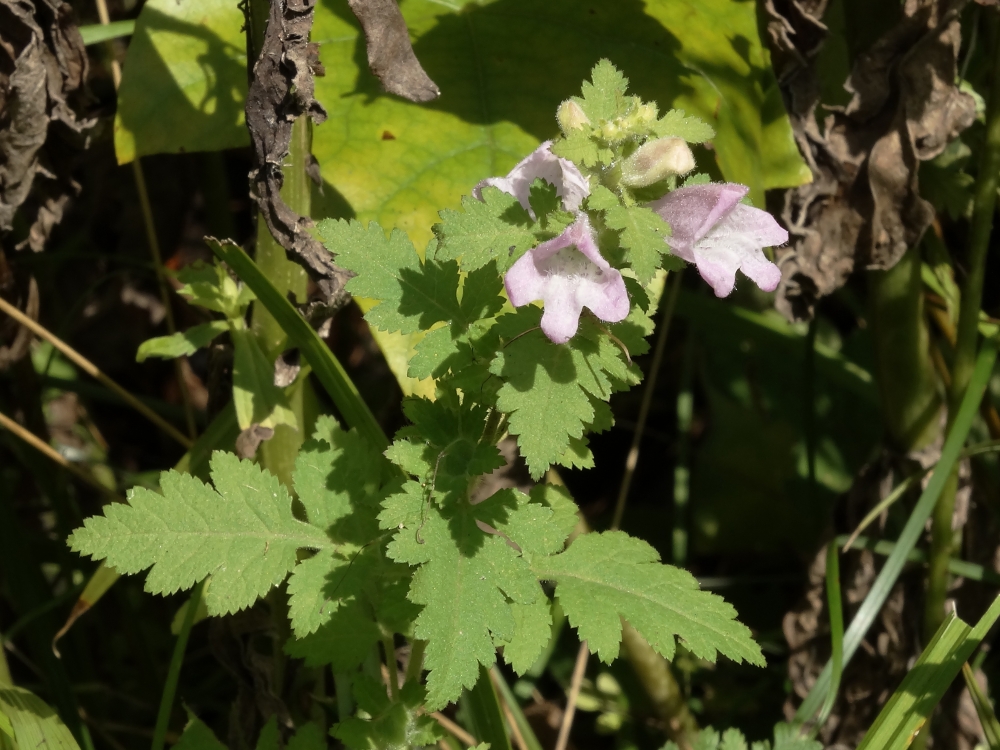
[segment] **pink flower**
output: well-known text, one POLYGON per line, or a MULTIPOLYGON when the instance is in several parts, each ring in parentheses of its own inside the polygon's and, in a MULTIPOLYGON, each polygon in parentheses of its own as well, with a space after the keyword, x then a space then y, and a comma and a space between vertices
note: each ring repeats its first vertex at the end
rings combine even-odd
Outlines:
POLYGON ((575 222, 558 236, 530 250, 511 266, 504 280, 509 299, 516 308, 537 300, 543 300, 544 310, 541 320, 541 329, 550 340, 558 344, 567 342, 576 334, 583 307, 587 307, 600 319, 606 322, 619 322, 629 315, 630 303, 622 276, 601 256, 586 214, 580 213, 575 222))
POLYGON ((553 142, 547 140, 514 167, 506 177, 494 177, 483 180, 474 187, 473 196, 482 201, 481 192, 483 187, 492 186, 515 197, 533 219, 537 219, 529 203, 529 195, 530 187, 534 180, 539 178, 557 187, 557 195, 562 198, 564 210, 577 211, 585 197, 590 193, 588 180, 571 161, 558 157, 549 150, 553 142))
POLYGON ((711 285, 717 297, 724 297, 733 292, 737 268, 765 291, 774 291, 782 277, 779 268, 765 257, 761 248, 784 244, 788 239, 788 234, 768 212, 739 203, 749 189, 741 184, 699 184, 678 189, 649 204, 672 228, 672 235, 665 240, 677 256, 696 265, 703 279, 711 285))

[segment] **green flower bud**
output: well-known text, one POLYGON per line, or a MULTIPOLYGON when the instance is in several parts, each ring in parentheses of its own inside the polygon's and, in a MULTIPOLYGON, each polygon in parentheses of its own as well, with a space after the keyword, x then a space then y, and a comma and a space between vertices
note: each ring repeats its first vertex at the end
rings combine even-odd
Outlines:
POLYGON ((562 132, 567 135, 573 130, 580 129, 591 123, 580 106, 574 101, 570 99, 563 102, 557 110, 557 121, 562 132))
POLYGON ((622 183, 631 187, 643 187, 659 181, 671 175, 682 175, 692 170, 695 166, 693 154, 683 139, 671 137, 649 141, 640 147, 621 164, 622 183))

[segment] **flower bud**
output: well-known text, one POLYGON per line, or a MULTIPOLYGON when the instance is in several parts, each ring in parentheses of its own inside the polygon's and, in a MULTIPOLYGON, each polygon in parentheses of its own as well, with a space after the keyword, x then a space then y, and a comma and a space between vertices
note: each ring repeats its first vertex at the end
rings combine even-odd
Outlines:
POLYGON ((691 171, 695 166, 693 154, 683 139, 671 137, 649 141, 640 147, 622 163, 622 182, 631 187, 644 187, 657 182, 671 175, 680 175, 691 171))
POLYGON ((557 110, 557 121, 562 132, 567 135, 573 130, 582 128, 590 123, 588 118, 580 106, 574 101, 570 99, 563 102, 557 110))

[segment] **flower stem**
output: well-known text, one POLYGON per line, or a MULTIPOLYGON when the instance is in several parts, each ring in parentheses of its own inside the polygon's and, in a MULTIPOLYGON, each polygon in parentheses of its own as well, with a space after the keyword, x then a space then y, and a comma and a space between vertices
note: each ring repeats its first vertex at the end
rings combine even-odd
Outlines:
MULTIPOLYGON (((985 145, 976 182, 968 252, 964 266, 968 270, 962 290, 951 386, 949 393, 949 429, 971 379, 975 361, 978 339, 978 326, 987 255, 997 197, 998 177, 1000 173, 1000 45, 996 45, 987 113, 985 145)), ((948 583, 948 563, 955 547, 955 535, 952 524, 958 479, 957 467, 951 474, 934 510, 924 625, 925 640, 933 636, 944 617, 944 605, 948 583)))

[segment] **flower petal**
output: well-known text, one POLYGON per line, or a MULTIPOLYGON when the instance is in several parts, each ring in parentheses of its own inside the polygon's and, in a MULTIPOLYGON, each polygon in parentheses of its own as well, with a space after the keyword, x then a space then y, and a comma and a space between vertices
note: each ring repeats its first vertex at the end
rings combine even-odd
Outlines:
POLYGON ((694 262, 693 248, 712 228, 717 222, 734 208, 749 190, 746 186, 728 183, 697 185, 678 189, 647 205, 671 225, 671 235, 666 241, 677 256, 690 262, 694 262))
POLYGON ((523 208, 530 214, 533 219, 537 218, 531 208, 529 200, 530 188, 535 179, 541 179, 555 186, 557 190, 557 194, 562 200, 564 209, 570 211, 578 210, 583 200, 590 193, 588 180, 572 162, 557 156, 551 152, 552 141, 546 141, 514 167, 506 177, 494 177, 483 180, 473 188, 473 196, 480 200, 482 187, 490 186, 495 187, 515 197, 523 208))
POLYGON ((506 274, 504 281, 511 303, 516 307, 541 299, 544 305, 541 327, 546 336, 555 343, 565 343, 576 333, 583 307, 587 307, 599 318, 607 322, 618 322, 628 315, 631 306, 621 273, 610 266, 600 253, 587 215, 581 212, 573 224, 556 237, 529 251, 516 262, 506 274))
POLYGON ((537 266, 531 250, 516 261, 509 269, 504 277, 504 283, 507 294, 513 306, 518 307, 543 298, 546 279, 537 266))
POLYGON ((734 288, 737 268, 765 291, 774 291, 781 279, 780 269, 763 255, 762 248, 782 244, 788 241, 788 234, 769 213, 738 202, 749 189, 741 184, 691 186, 676 190, 649 205, 671 225, 672 234, 666 241, 677 256, 696 264, 700 273, 719 297, 727 296, 734 288))
POLYGON ((577 332, 579 325, 579 319, 582 312, 582 307, 573 291, 566 289, 561 289, 550 295, 545 300, 544 309, 540 324, 543 332, 553 343, 560 344, 568 342, 577 332))

